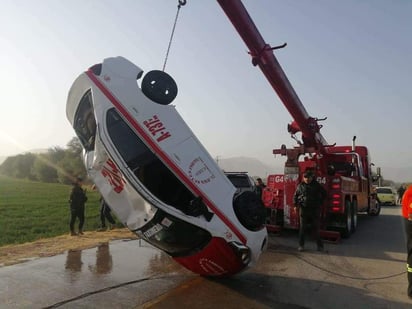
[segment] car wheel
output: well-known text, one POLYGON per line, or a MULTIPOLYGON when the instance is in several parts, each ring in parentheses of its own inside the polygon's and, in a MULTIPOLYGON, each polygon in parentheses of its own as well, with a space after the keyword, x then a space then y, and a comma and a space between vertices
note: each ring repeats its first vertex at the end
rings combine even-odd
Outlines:
POLYGON ((172 77, 166 73, 162 71, 158 70, 152 70, 145 75, 142 81, 141 87, 142 91, 148 98, 157 103, 164 105, 168 105, 174 100, 177 95, 178 89, 176 83, 172 77))
POLYGON ((266 219, 266 209, 263 205, 261 201, 255 193, 248 191, 244 191, 244 192, 235 197, 233 204, 234 210, 237 217, 241 224, 246 228, 252 231, 256 231, 263 227, 266 219))

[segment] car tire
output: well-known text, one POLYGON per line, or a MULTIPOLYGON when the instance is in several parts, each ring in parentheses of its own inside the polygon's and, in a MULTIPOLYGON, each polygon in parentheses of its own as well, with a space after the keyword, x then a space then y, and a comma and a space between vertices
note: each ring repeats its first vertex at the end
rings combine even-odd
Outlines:
POLYGON ((144 77, 142 81, 141 87, 142 91, 148 98, 157 103, 163 105, 168 105, 176 98, 178 91, 177 85, 173 78, 168 74, 162 71, 158 70, 152 70, 147 73, 144 77))
POLYGON ((234 210, 237 217, 240 222, 243 226, 249 230, 254 231, 258 230, 264 226, 266 219, 266 209, 261 201, 257 195, 254 192, 246 191, 235 197, 233 204, 234 210))

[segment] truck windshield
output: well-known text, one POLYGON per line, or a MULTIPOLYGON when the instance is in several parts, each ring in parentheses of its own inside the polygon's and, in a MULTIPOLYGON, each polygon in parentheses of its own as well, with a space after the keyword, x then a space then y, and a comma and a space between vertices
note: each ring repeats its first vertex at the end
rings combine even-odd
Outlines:
POLYGON ((173 257, 191 255, 203 249, 208 244, 211 239, 210 233, 196 226, 181 220, 167 213, 160 209, 158 209, 153 219, 140 229, 134 231, 141 237, 154 246, 163 250, 173 257))

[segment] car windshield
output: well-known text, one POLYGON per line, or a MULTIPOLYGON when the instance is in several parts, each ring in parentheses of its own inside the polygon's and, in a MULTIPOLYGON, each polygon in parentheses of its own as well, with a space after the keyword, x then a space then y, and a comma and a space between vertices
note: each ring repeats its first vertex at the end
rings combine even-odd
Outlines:
POLYGON ((377 188, 377 193, 386 194, 393 194, 392 190, 389 188, 377 188))
POLYGON ((92 102, 92 95, 90 90, 85 93, 80 102, 77 110, 75 115, 74 122, 73 126, 80 141, 86 151, 90 151, 94 150, 96 130, 96 121, 94 116, 94 112, 92 102))
POLYGON ((211 239, 210 233, 196 226, 181 220, 167 213, 160 209, 158 209, 153 219, 142 228, 135 231, 138 235, 156 247, 163 250, 173 257, 191 255, 201 250, 208 244, 211 239))

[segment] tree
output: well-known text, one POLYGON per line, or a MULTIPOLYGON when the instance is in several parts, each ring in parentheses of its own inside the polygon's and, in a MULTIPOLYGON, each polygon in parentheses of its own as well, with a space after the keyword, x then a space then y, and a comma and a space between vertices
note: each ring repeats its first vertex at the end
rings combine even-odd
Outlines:
POLYGON ((38 154, 34 162, 32 170, 37 180, 44 182, 52 183, 57 182, 57 171, 55 165, 50 162, 50 156, 47 154, 38 154))
POLYGON ((32 169, 33 163, 35 159, 35 155, 31 153, 22 154, 15 156, 7 158, 0 167, 0 172, 8 176, 17 178, 35 179, 34 175, 32 173, 32 169))
POLYGON ((59 182, 63 183, 68 184, 72 183, 74 181, 75 177, 79 176, 85 178, 86 174, 87 174, 84 165, 82 161, 82 153, 83 149, 79 139, 77 137, 73 137, 67 144, 67 149, 63 158, 59 163, 58 178, 59 182))
POLYGON ((67 143, 67 150, 70 152, 79 156, 81 156, 83 149, 79 139, 80 138, 74 137, 67 143))
POLYGON ((78 176, 85 178, 86 174, 85 168, 82 162, 81 156, 71 152, 66 152, 65 157, 60 161, 59 166, 60 167, 57 173, 58 181, 62 183, 68 184, 73 183, 74 179, 78 176))
POLYGON ((48 149, 47 153, 43 154, 39 154, 28 153, 15 156, 9 157, 0 165, 0 173, 11 177, 20 178, 27 178, 33 180, 37 180, 45 182, 59 182, 67 184, 72 183, 75 177, 80 176, 86 179, 86 171, 82 161, 82 145, 77 137, 73 137, 67 144, 67 150, 60 147, 53 147, 48 149))

